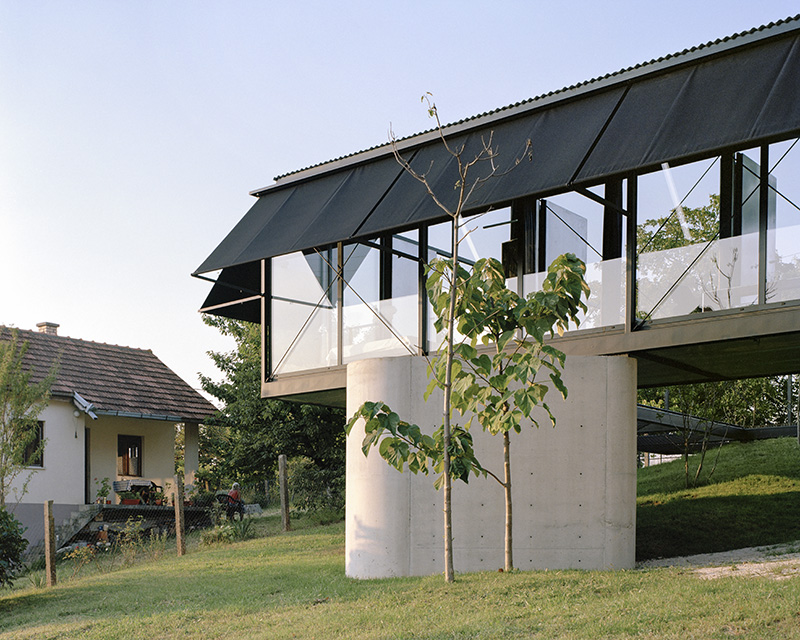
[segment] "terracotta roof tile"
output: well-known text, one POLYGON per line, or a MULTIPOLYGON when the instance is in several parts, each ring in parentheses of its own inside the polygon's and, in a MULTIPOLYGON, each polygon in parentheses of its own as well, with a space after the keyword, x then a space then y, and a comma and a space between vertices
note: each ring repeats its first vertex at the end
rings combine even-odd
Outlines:
MULTIPOLYGON (((29 346, 23 363, 33 371, 34 380, 41 380, 51 368, 54 361, 59 361, 58 377, 51 390, 53 396, 72 397, 74 391, 93 404, 98 412, 140 414, 145 417, 193 421, 201 421, 215 412, 215 407, 157 358, 152 351, 89 341, 25 330, 17 330, 20 342, 26 341, 29 346)), ((0 340, 10 340, 12 329, 0 326, 0 340)))

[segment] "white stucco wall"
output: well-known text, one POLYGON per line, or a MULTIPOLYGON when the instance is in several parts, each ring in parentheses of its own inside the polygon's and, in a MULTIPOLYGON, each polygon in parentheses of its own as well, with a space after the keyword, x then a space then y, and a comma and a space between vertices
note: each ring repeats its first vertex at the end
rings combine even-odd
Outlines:
MULTIPOLYGON (((605 569, 633 567, 635 559, 636 432, 636 362, 626 357, 569 357, 563 377, 570 393, 566 403, 552 390, 547 399, 559 423, 554 430, 544 416, 539 429, 524 428, 522 434, 512 434, 512 475, 514 510, 514 562, 519 569, 566 568, 605 569)), ((433 476, 402 474, 387 465, 374 449, 366 459, 361 451, 363 428, 357 426, 347 440, 346 575, 363 578, 435 574, 443 571, 443 531, 442 494, 432 488, 433 476)), ((495 570, 503 565, 504 502, 501 485, 489 478, 472 478, 469 484, 453 483, 454 563, 457 571, 495 570)), ((426 362, 412 356, 361 361, 348 365, 347 405, 350 416, 364 400, 384 400, 407 421, 431 427, 440 421, 441 396, 424 403, 422 394, 427 383, 426 362)), ((502 442, 474 428, 477 454, 484 466, 502 475, 502 442)))
MULTIPOLYGON (((43 434, 46 441, 42 469, 30 468, 33 473, 22 502, 42 504, 45 500, 52 500, 57 503, 80 504, 84 503, 84 414, 77 418, 72 414, 75 409, 71 402, 52 400, 37 419, 44 422, 43 434)), ((19 490, 21 480, 29 474, 23 473, 13 485, 19 490)), ((15 502, 13 490, 10 499, 15 502)))
MULTIPOLYGON (((162 486, 174 483, 174 453, 175 425, 170 422, 99 415, 96 421, 81 412, 80 418, 74 416, 75 407, 71 402, 53 400, 38 418, 44 422, 44 469, 30 469, 33 473, 27 492, 18 505, 13 493, 8 498, 15 516, 27 529, 25 536, 33 545, 44 536, 43 503, 53 499, 56 524, 60 524, 85 503, 85 436, 88 428, 90 445, 90 502, 96 497, 97 484, 94 479, 108 477, 111 482, 129 477, 117 475, 117 435, 142 436, 142 477, 162 486)), ((112 489, 109 498, 116 504, 116 497, 112 489)))
MULTIPOLYGON (((91 451, 90 470, 92 482, 92 499, 95 493, 94 478, 101 479, 107 476, 111 481, 128 479, 132 476, 117 475, 117 435, 142 436, 142 477, 164 487, 167 482, 174 484, 174 453, 175 425, 170 422, 110 416, 99 416, 97 421, 89 421, 91 451)), ((112 502, 116 502, 113 488, 110 497, 112 502)))

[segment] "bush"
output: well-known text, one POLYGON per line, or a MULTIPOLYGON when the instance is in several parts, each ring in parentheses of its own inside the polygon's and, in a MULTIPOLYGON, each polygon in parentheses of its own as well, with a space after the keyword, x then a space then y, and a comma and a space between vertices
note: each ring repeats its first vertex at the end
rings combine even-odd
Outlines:
POLYGON ((339 511, 344 508, 345 500, 345 479, 344 468, 323 469, 318 467, 314 462, 307 458, 296 458, 291 462, 289 483, 291 490, 291 499, 293 506, 301 510, 314 511, 322 509, 339 511))
POLYGON ((0 587, 11 584, 16 573, 21 566, 22 556, 29 542, 23 538, 24 529, 12 514, 7 511, 5 507, 0 507, 0 587))
POLYGON ((234 541, 235 537, 235 533, 233 527, 229 524, 219 524, 210 529, 206 529, 201 532, 201 539, 203 544, 208 545, 223 543, 230 543, 234 541))

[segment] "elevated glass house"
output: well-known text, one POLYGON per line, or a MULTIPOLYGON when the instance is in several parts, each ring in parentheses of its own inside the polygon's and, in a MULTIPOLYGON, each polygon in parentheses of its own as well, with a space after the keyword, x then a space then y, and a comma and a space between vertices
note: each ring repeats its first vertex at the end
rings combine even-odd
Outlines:
MULTIPOLYGON (((444 127, 448 140, 472 158, 490 136, 504 170, 475 191, 463 219, 460 255, 466 264, 488 255, 503 260, 510 286, 524 295, 537 289, 551 259, 568 250, 585 260, 592 297, 579 329, 560 339, 560 349, 577 354, 630 354, 639 361, 639 386, 800 371, 800 144, 800 19, 796 17, 688 50, 444 127), (745 357, 754 336, 759 337, 759 358, 745 357)), ((254 191, 255 205, 193 274, 215 282, 202 311, 262 324, 264 331, 263 394, 343 405, 347 363, 360 359, 431 352, 440 344, 424 289, 424 265, 433 257, 450 255, 450 223, 419 183, 400 167, 388 144, 276 178, 273 185, 254 191)), ((398 141, 398 151, 445 199, 452 194, 456 171, 434 130, 398 141)))

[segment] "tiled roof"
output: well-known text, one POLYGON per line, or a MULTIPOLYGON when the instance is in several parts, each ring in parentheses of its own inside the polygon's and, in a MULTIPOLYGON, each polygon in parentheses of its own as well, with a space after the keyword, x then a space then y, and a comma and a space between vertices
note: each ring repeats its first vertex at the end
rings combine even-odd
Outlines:
MULTIPOLYGON (((94 342, 25 330, 17 330, 19 343, 27 342, 28 346, 23 365, 32 369, 34 380, 40 380, 48 373, 57 358, 59 362, 57 380, 50 391, 53 397, 71 397, 75 391, 84 399, 94 404, 94 410, 99 413, 130 415, 140 415, 145 418, 180 421, 201 421, 215 412, 214 406, 204 398, 155 356, 152 351, 94 342)), ((10 340, 12 330, 6 327, 0 327, 0 340, 10 340)))
MULTIPOLYGON (((783 29, 796 27, 800 20, 800 14, 754 28, 648 61, 532 98, 444 125, 444 129, 467 125, 490 118, 511 115, 522 109, 536 108, 540 104, 552 99, 559 99, 577 91, 590 90, 597 86, 610 82, 623 81, 631 74, 656 70, 660 65, 669 66, 681 63, 685 59, 695 55, 711 55, 728 47, 737 45, 743 40, 769 36, 783 29)), ((391 148, 388 142, 367 149, 276 176, 274 180, 279 182, 313 170, 322 169, 333 164, 357 158, 363 154, 391 148)), ((433 129, 397 139, 398 144, 436 132, 433 129)), ((251 191, 251 195, 257 195, 270 187, 251 191)))

